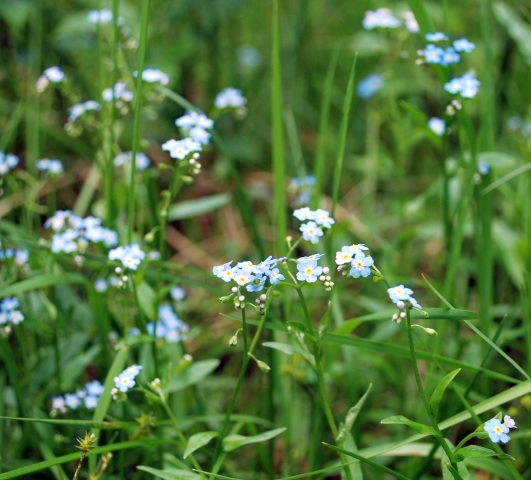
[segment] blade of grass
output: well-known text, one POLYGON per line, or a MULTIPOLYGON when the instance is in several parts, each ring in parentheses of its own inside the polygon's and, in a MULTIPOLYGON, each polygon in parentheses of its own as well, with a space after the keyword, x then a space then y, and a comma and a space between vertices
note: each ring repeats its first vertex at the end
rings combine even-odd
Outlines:
POLYGON ((272 157, 274 184, 274 200, 273 204, 274 218, 274 223, 276 227, 276 256, 279 257, 285 255, 287 248, 286 240, 287 234, 286 195, 285 162, 283 120, 283 106, 282 81, 280 23, 279 0, 273 0, 272 37, 272 73, 271 86, 272 90, 271 94, 272 142, 272 157))
POLYGON ((353 61, 348 82, 343 105, 343 113, 340 128, 337 156, 334 168, 334 173, 332 197, 332 202, 331 215, 334 216, 335 210, 339 196, 339 190, 347 136, 348 132, 349 119, 354 89, 355 72, 356 66, 357 54, 356 54, 353 61))
POLYGON ((320 111, 321 113, 315 161, 315 168, 314 173, 316 181, 314 191, 312 198, 312 210, 319 208, 319 202, 324 190, 325 180, 325 174, 327 138, 327 134, 329 131, 329 121, 332 87, 339 56, 340 49, 338 46, 334 51, 331 58, 326 75, 320 111))
POLYGON ((150 0, 143 0, 142 4, 141 19, 141 28, 139 45, 138 64, 138 72, 136 86, 133 131, 131 161, 131 178, 129 186, 128 209, 128 218, 127 241, 128 245, 132 243, 135 207, 136 163, 136 157, 139 147, 141 132, 140 124, 142 105, 142 93, 143 81, 142 74, 144 70, 144 65, 147 47, 147 38, 149 19, 150 0))

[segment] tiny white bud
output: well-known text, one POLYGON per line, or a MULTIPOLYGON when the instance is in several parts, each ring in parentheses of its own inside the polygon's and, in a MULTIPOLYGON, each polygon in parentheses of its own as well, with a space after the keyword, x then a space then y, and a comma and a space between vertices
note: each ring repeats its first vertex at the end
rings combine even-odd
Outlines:
POLYGON ((400 312, 399 317, 402 319, 406 318, 406 313, 404 312, 400 312))
POLYGON ((114 271, 115 271, 115 273, 119 275, 120 273, 121 275, 122 271, 121 267, 116 267, 114 271))
POLYGON ((261 294, 259 298, 260 298, 261 302, 265 302, 267 299, 267 295, 265 294, 261 294))
POLYGON ((245 301, 245 297, 242 295, 241 294, 238 298, 238 299, 240 302, 244 302, 245 301))
POLYGON ((231 293, 236 293, 238 292, 238 288, 236 287, 232 287, 231 291, 233 292, 231 293))
POLYGON ((322 282, 324 282, 326 278, 325 275, 321 275, 320 277, 319 275, 319 280, 322 282))
POLYGON ((405 307, 405 303, 401 300, 399 300, 396 304, 396 306, 400 309, 404 309, 405 307))
POLYGON ((327 275, 331 272, 330 271, 329 267, 324 267, 323 270, 322 270, 325 275, 327 275))

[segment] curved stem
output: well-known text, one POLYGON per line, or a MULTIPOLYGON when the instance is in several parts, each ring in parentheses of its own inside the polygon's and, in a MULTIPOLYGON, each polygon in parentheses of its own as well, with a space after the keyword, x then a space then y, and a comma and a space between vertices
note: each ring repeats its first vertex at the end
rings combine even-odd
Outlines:
MULTIPOLYGON (((422 383, 418 366, 413 339, 412 328, 410 314, 410 309, 406 309, 406 321, 408 341, 409 344, 412 367, 418 389, 425 409, 430 421, 430 424, 437 433, 436 437, 442 449, 443 449, 455 470, 457 473, 457 467, 455 463, 452 459, 453 454, 445 440, 444 436, 438 426, 437 420, 430 410, 427 396, 422 383)), ((452 473, 457 480, 463 480, 459 474, 452 473)))
MULTIPOLYGON (((327 395, 324 374, 320 361, 320 341, 313 341, 313 353, 319 393, 324 413, 331 431, 335 440, 338 435, 338 430, 330 404, 327 395)), ((305 299, 300 286, 295 287, 303 310, 306 327, 309 331, 313 331, 312 325, 305 299)), ((344 454, 340 452, 340 458, 342 463, 345 464, 344 469, 345 475, 348 480, 353 480, 350 470, 347 464, 348 460, 344 454)))

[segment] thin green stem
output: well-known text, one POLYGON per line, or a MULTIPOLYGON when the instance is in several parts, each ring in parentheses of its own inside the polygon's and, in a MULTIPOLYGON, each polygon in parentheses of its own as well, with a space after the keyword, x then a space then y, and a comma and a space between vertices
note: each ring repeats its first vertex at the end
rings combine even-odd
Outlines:
POLYGON ((139 149, 140 135, 140 124, 142 104, 142 90, 143 84, 142 73, 144 69, 144 64, 147 46, 147 38, 150 0, 143 0, 142 4, 141 23, 141 30, 139 47, 138 68, 138 73, 136 86, 135 105, 133 131, 131 166, 131 173, 129 189, 128 206, 128 218, 127 241, 128 245, 132 243, 135 207, 136 163, 136 155, 139 149))
MULTIPOLYGON (((430 409, 428 399, 422 383, 418 366, 414 344, 411 321, 410 310, 409 307, 406 311, 406 323, 408 340, 410 351, 411 362, 413 371, 419 392, 426 412, 429 418, 432 427, 437 433, 436 437, 441 447, 444 451, 450 460, 452 457, 452 452, 447 444, 435 418, 430 409)), ((453 475, 456 480, 463 480, 461 476, 452 472, 453 475)), ((451 465, 457 471, 456 463, 451 461, 451 465)))
MULTIPOLYGON (((329 427, 335 439, 338 435, 338 430, 326 391, 326 387, 323 370, 320 361, 321 354, 320 347, 320 341, 315 341, 313 344, 313 353, 319 393, 323 410, 329 426, 329 427)), ((313 331, 311 320, 304 296, 300 285, 296 285, 296 289, 303 311, 306 327, 309 331, 313 331)), ((348 466, 344 465, 344 469, 345 475, 348 480, 353 480, 351 472, 348 466)), ((341 462, 344 464, 348 463, 344 453, 340 453, 341 462)))
MULTIPOLYGON (((187 440, 182 431, 179 425, 179 421, 178 420, 169 406, 164 396, 163 392, 158 388, 157 391, 163 407, 171 421, 179 438, 183 444, 183 446, 186 446, 187 440)), ((195 468, 199 471, 201 470, 198 462, 192 452, 189 456, 191 462, 195 468)), ((201 474, 202 479, 208 478, 205 475, 201 474)))

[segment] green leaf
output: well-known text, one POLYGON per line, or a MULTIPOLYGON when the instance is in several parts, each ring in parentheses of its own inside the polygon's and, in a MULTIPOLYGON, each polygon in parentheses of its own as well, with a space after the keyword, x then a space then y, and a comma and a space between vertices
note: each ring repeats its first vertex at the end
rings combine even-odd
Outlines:
POLYGON ((171 379, 167 389, 168 394, 169 393, 185 389, 186 388, 197 383, 207 376, 217 368, 220 362, 218 359, 210 359, 197 362, 192 364, 186 369, 180 372, 171 379))
POLYGON ((341 424, 339 430, 336 440, 338 446, 343 447, 347 435, 351 430, 354 423, 370 392, 372 388, 372 383, 370 383, 365 393, 356 404, 348 410, 344 423, 341 424))
POLYGON ((196 217, 196 216, 211 212, 229 203, 231 196, 226 193, 222 193, 188 201, 184 201, 173 205, 169 208, 168 217, 170 221, 196 217))
POLYGON ((307 360, 310 364, 314 365, 314 360, 312 355, 301 347, 296 345, 292 345, 280 342, 265 342, 261 344, 264 345, 263 346, 277 350, 288 355, 298 354, 307 360))
POLYGON ((150 467, 141 465, 136 468, 152 475, 158 478, 161 478, 167 480, 196 480, 201 478, 201 476, 193 472, 186 470, 174 468, 169 468, 162 470, 157 469, 150 467))
POLYGON ((458 368, 449 373, 442 378, 434 390, 430 399, 428 406, 430 410, 434 417, 437 417, 439 405, 446 389, 453 379, 462 369, 458 368))
POLYGON ((508 33, 516 43, 522 55, 530 67, 531 65, 531 29, 527 23, 517 15, 513 9, 503 2, 495 2, 493 6, 493 11, 495 16, 501 25, 504 26, 508 33))
POLYGON ((263 442, 271 439, 277 436, 285 431, 287 427, 283 427, 264 432, 260 434, 252 436, 245 436, 237 434, 227 436, 223 440, 223 447, 226 452, 232 451, 242 446, 257 443, 263 442))
MULTIPOLYGON (((443 480, 458 480, 460 479, 465 480, 469 480, 469 473, 465 465, 461 462, 457 463, 457 470, 452 466, 450 461, 444 450, 441 450, 442 453, 441 458, 441 468, 443 476, 443 480)), ((444 439, 449 448, 451 452, 454 452, 455 448, 453 444, 448 439, 444 439)))
POLYGON ((498 457, 505 460, 514 460, 513 456, 503 453, 498 453, 488 448, 475 445, 469 445, 471 446, 464 447, 455 452, 453 456, 455 462, 460 462, 466 458, 477 458, 494 457, 498 457))
POLYGON ((214 438, 219 437, 219 433, 215 431, 205 431, 192 435, 188 440, 183 457, 185 459, 192 453, 210 442, 214 438))
POLYGON ((406 425, 415 430, 415 431, 424 435, 436 435, 437 433, 434 428, 430 426, 416 422, 412 421, 405 417, 400 415, 388 417, 381 421, 381 424, 401 424, 406 425))
POLYGON ((31 290, 36 290, 55 285, 64 284, 85 284, 87 281, 83 275, 76 273, 63 273, 59 274, 46 274, 35 276, 0 289, 0 298, 1 298, 31 290))
POLYGON ((139 307, 146 316, 150 321, 155 322, 157 315, 156 307, 157 301, 155 292, 150 285, 145 282, 141 282, 136 289, 136 294, 139 307))

